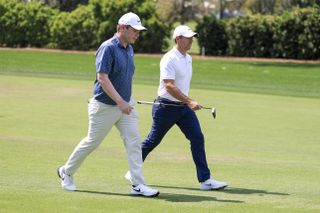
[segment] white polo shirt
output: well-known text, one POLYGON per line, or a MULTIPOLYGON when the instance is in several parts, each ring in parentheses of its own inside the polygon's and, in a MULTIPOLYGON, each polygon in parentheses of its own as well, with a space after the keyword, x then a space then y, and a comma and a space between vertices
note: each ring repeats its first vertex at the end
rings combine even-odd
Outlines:
POLYGON ((174 80, 175 84, 181 91, 184 95, 188 96, 189 89, 192 76, 192 57, 188 54, 184 55, 180 53, 176 47, 174 47, 163 56, 160 62, 160 79, 158 91, 158 96, 168 99, 172 101, 180 101, 175 98, 169 94, 165 88, 163 80, 166 79, 174 80))

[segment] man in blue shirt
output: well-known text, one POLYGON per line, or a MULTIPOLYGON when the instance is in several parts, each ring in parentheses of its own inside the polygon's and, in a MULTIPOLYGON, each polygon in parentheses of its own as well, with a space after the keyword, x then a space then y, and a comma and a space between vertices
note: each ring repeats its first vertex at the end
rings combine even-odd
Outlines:
POLYGON ((132 78, 135 70, 133 55, 133 49, 131 45, 139 38, 139 31, 147 29, 141 25, 140 18, 135 14, 130 12, 125 14, 119 19, 117 27, 117 33, 111 38, 101 44, 96 53, 96 78, 94 86, 94 97, 90 100, 88 105, 89 125, 87 136, 81 141, 70 156, 65 165, 58 168, 58 175, 61 180, 62 187, 66 190, 72 191, 77 190, 72 177, 85 159, 93 150, 97 148, 114 125, 118 128, 127 150, 129 165, 129 170, 132 175, 132 188, 130 194, 151 197, 157 196, 159 191, 146 186, 142 172, 141 141, 138 129, 138 118, 137 113, 134 107, 134 103, 131 99, 132 89, 132 78))

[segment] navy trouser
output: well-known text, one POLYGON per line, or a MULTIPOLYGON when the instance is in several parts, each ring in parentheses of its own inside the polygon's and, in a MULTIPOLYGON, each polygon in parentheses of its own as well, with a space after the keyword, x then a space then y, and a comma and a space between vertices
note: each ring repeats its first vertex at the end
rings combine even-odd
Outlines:
MULTIPOLYGON (((153 122, 150 133, 142 144, 142 157, 144 161, 147 156, 161 141, 170 128, 175 124, 179 127, 186 137, 190 142, 191 149, 193 160, 195 164, 197 172, 198 181, 203 182, 210 178, 210 171, 207 164, 204 143, 204 137, 200 125, 199 121, 196 116, 195 112, 190 109, 187 105, 183 105, 178 107, 174 106, 153 106, 152 111, 153 122)), ((155 101, 166 104, 173 104, 177 103, 162 98, 159 98, 155 101)))

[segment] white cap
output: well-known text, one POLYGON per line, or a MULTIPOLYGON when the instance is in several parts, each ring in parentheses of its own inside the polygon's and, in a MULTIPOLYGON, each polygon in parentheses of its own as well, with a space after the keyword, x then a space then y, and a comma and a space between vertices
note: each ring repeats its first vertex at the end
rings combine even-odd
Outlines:
POLYGON ((194 36, 198 35, 198 33, 192 31, 188 26, 184 25, 179 25, 181 26, 176 27, 173 34, 173 39, 176 39, 176 37, 181 36, 188 38, 190 38, 194 36))
POLYGON ((137 30, 145 30, 147 29, 143 26, 141 24, 140 18, 135 14, 131 12, 125 14, 119 19, 118 24, 121 25, 128 25, 137 30))

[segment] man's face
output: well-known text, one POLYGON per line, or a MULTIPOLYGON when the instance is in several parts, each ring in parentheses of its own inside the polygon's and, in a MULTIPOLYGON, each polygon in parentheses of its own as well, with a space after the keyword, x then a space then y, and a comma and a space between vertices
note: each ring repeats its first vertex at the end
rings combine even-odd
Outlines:
POLYGON ((176 40, 179 47, 184 50, 186 51, 190 50, 191 47, 193 42, 193 37, 189 38, 181 36, 178 36, 176 40))
POLYGON ((139 31, 135 29, 130 26, 124 26, 124 37, 127 43, 131 44, 135 43, 135 42, 139 37, 139 31))

